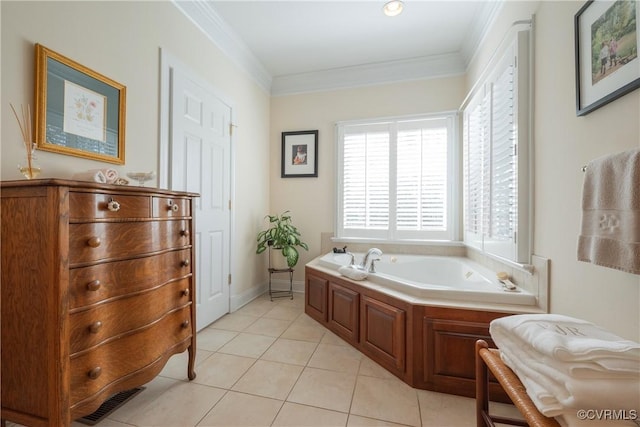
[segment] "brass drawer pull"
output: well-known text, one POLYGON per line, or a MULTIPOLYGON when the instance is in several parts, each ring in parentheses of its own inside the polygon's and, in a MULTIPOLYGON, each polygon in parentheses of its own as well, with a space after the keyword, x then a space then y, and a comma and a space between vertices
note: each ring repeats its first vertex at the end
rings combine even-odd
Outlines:
POLYGON ((190 293, 190 290, 189 289, 185 289, 180 293, 184 296, 187 296, 188 297, 190 293))
POLYGON ((89 332, 93 334, 97 334, 103 325, 101 321, 97 321, 95 322, 89 326, 89 332))
POLYGON ((99 237, 95 236, 87 240, 87 245, 93 248, 96 248, 100 246, 101 244, 101 240, 99 237))
POLYGON ((186 259, 182 261, 181 264, 182 267, 188 267, 190 264, 190 260, 188 259, 186 259))
POLYGON ((89 282, 86 286, 87 290, 92 291, 96 291, 101 287, 101 283, 100 280, 95 280, 91 282, 89 282))
POLYGON ((183 329, 187 329, 189 327, 190 323, 190 321, 188 320, 186 320, 181 323, 181 328, 183 329))
POLYGON ((108 210, 112 212, 116 212, 120 210, 120 203, 115 200, 112 197, 107 204, 107 206, 108 210))
POLYGON ((184 229, 180 231, 180 235, 184 237, 189 237, 190 233, 191 232, 187 229, 184 229))
POLYGON ((101 375, 102 371, 101 367, 98 366, 90 370, 87 374, 90 379, 94 380, 98 378, 101 375))

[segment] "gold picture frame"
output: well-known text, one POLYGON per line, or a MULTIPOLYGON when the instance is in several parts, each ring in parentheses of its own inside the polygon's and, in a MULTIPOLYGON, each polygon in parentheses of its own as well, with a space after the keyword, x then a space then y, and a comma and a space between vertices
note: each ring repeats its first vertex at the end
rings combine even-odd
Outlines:
POLYGON ((119 83, 37 43, 35 49, 36 76, 35 85, 35 141, 39 149, 116 164, 125 164, 125 113, 126 87, 119 83))

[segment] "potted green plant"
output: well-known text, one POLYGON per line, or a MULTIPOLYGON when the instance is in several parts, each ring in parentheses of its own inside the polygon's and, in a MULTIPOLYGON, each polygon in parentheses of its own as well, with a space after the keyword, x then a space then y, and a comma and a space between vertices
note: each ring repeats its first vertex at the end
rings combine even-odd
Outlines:
POLYGON ((269 220, 269 227, 259 232, 257 236, 257 248, 256 253, 261 254, 270 246, 278 250, 286 260, 287 267, 292 268, 297 264, 299 257, 299 253, 296 247, 301 247, 308 251, 308 245, 300 240, 300 233, 296 227, 292 224, 292 220, 288 210, 279 215, 268 215, 264 217, 269 220))

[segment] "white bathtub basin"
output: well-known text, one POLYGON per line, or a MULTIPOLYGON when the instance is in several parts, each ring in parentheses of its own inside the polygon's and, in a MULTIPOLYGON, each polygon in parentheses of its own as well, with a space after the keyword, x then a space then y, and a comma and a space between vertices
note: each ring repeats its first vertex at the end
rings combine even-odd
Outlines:
MULTIPOLYGON (((385 254, 375 263, 376 273, 369 273, 367 281, 417 298, 451 300, 471 302, 536 306, 536 299, 534 295, 519 287, 514 291, 506 291, 502 285, 496 278, 496 273, 466 258, 458 257, 385 254)), ((337 271, 340 266, 349 265, 350 255, 328 253, 311 262, 310 267, 314 262, 323 267, 337 271)), ((362 261, 363 254, 356 253, 355 257, 356 265, 362 261)))

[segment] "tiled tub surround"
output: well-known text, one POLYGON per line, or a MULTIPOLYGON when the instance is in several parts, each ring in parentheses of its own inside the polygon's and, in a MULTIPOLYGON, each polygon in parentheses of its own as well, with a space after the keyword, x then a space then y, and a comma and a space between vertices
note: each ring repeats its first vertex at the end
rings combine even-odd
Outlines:
MULTIPOLYGON (((203 426, 322 426, 327 427, 386 426, 475 427, 475 399, 411 388, 331 332, 303 313, 304 296, 296 293, 293 300, 285 299, 270 302, 268 296, 262 296, 235 312, 227 315, 197 334, 196 379, 188 381, 186 375, 186 354, 174 356, 158 377, 146 385, 146 389, 100 422, 99 427, 163 426, 176 427, 203 426)), ((518 411, 511 405, 491 402, 492 412, 519 418, 518 411)), ((75 421, 73 427, 85 426, 75 421)))

